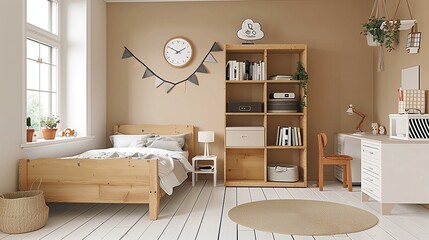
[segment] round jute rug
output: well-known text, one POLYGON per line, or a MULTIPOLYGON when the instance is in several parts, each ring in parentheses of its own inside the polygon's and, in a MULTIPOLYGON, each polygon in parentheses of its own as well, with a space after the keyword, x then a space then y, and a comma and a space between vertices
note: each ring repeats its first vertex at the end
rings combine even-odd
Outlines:
POLYGON ((377 224, 378 218, 371 213, 362 209, 351 206, 330 202, 321 201, 286 199, 284 200, 267 200, 248 203, 237 206, 231 209, 228 214, 231 220, 241 225, 251 228, 263 231, 285 234, 304 235, 331 235, 349 233, 361 231, 372 227, 377 224))

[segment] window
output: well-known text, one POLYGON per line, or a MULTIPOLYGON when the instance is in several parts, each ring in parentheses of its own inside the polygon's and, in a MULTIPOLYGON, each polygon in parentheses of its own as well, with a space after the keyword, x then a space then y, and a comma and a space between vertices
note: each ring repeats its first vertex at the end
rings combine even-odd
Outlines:
POLYGON ((26 103, 26 111, 27 117, 31 117, 32 121, 32 128, 40 131, 40 118, 48 116, 59 115, 59 96, 58 92, 59 78, 58 65, 59 47, 61 43, 58 37, 58 3, 53 0, 27 0, 27 28, 26 51, 26 94, 27 98, 26 103))
MULTIPOLYGON (((41 139, 40 122, 41 117, 57 116, 61 119, 60 130, 67 128, 73 129, 78 133, 78 137, 88 137, 89 122, 88 109, 88 78, 90 70, 88 70, 88 38, 88 18, 87 12, 90 1, 84 0, 26 0, 26 57, 26 85, 24 89, 26 96, 23 112, 32 120, 32 128, 36 129, 36 142, 40 142, 44 145, 48 145, 56 141, 45 142, 41 139)), ((61 141, 67 139, 58 137, 55 139, 61 141)), ((40 144, 29 144, 35 146, 40 144)))
POLYGON ((58 36, 58 5, 57 1, 53 0, 27 0, 27 23, 52 33, 58 36))
POLYGON ((58 115, 58 90, 57 57, 57 48, 38 42, 32 39, 27 39, 27 85, 26 89, 27 101, 27 117, 31 117, 32 121, 32 128, 40 131, 40 117, 47 116, 58 115))

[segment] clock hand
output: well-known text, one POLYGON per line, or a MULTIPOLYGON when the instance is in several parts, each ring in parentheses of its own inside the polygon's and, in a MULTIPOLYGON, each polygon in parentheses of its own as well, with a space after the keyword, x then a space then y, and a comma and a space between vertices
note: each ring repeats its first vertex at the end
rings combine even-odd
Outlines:
POLYGON ((167 47, 175 51, 176 54, 181 52, 169 46, 167 47))
POLYGON ((176 54, 178 53, 182 53, 180 52, 182 51, 187 48, 182 48, 182 49, 176 52, 176 54))

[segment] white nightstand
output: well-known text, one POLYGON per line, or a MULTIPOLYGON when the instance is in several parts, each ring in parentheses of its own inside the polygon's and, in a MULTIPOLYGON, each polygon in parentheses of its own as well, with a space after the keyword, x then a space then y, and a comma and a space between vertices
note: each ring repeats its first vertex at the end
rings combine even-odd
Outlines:
MULTIPOLYGON (((193 171, 192 174, 192 186, 196 185, 195 184, 195 181, 198 181, 198 174, 213 174, 213 180, 214 186, 216 186, 217 172, 217 166, 216 164, 217 160, 217 156, 213 155, 207 156, 196 155, 198 156, 193 157, 192 160, 193 171), (213 162, 212 165, 210 164, 212 167, 212 169, 210 170, 200 170, 196 168, 199 166, 201 166, 196 162, 199 161, 211 161, 213 162)), ((207 166, 205 163, 204 166, 207 166)))

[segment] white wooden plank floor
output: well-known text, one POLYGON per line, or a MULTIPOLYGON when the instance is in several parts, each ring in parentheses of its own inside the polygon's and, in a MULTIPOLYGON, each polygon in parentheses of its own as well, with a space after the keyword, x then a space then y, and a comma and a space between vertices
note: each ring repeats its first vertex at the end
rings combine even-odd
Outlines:
POLYGON ((161 201, 159 218, 156 222, 148 220, 148 205, 108 204, 68 204, 56 203, 50 204, 50 216, 47 225, 40 230, 28 233, 9 235, 0 232, 0 239, 129 239, 143 239, 147 240, 158 239, 166 240, 171 239, 192 240, 196 239, 207 240, 302 240, 310 239, 317 240, 418 240, 429 240, 429 210, 418 205, 396 205, 391 215, 379 215, 379 204, 373 201, 365 203, 360 202, 360 188, 355 186, 352 193, 342 188, 340 182, 327 182, 322 193, 314 184, 307 188, 239 188, 218 186, 214 188, 211 181, 199 180, 194 188, 189 180, 175 189, 173 195, 164 197, 161 201), (237 225, 228 218, 228 211, 235 206, 247 202, 264 200, 267 199, 306 199, 330 201, 351 205, 367 210, 379 217, 379 223, 374 227, 362 232, 329 236, 309 236, 285 235, 260 231, 237 225))

